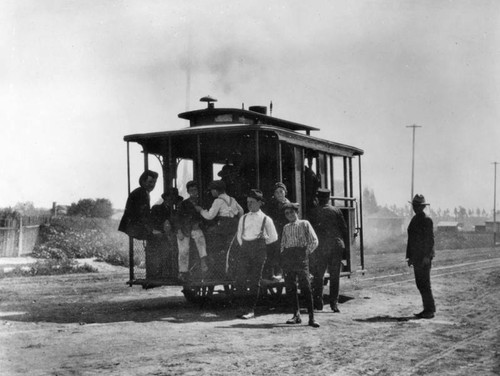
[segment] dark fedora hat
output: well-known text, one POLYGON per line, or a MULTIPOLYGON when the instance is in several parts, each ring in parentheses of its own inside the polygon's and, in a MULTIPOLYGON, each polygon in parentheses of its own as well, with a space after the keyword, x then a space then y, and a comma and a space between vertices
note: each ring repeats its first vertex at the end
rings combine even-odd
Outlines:
POLYGON ((420 205, 424 206, 427 205, 431 205, 428 203, 426 203, 425 197, 421 194, 416 194, 411 202, 408 203, 411 203, 413 205, 420 205))
POLYGON ((261 191, 257 189, 251 189, 248 194, 247 196, 248 198, 252 198, 258 201, 264 202, 264 200, 262 191, 261 191))
POLYGON ((329 189, 325 188, 319 188, 317 192, 317 197, 320 198, 330 198, 331 194, 331 191, 329 189))

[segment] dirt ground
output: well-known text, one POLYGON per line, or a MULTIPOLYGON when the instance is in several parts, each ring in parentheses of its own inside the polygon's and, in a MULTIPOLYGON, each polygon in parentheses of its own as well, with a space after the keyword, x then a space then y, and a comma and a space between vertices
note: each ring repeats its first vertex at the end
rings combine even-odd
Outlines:
MULTIPOLYGON (((371 274, 341 280, 341 314, 334 314, 327 308, 315 314, 322 327, 316 329, 303 325, 291 326, 283 323, 291 316, 285 307, 261 306, 256 319, 245 321, 236 318, 238 307, 227 307, 221 302, 202 307, 186 303, 178 287, 164 287, 148 290, 126 286, 127 274, 123 268, 105 266, 99 274, 0 279, 0 375, 317 375, 500 375, 500 255, 498 250, 480 254, 474 261, 466 250, 448 254, 447 263, 435 261, 432 280, 438 313, 433 320, 416 320, 412 314, 421 311, 420 298, 409 270, 401 265, 401 255, 381 256, 386 264, 391 260, 399 269, 390 277, 371 274), (484 257, 491 257, 491 261, 484 262, 484 257)), ((376 261, 367 259, 367 265, 376 261)))

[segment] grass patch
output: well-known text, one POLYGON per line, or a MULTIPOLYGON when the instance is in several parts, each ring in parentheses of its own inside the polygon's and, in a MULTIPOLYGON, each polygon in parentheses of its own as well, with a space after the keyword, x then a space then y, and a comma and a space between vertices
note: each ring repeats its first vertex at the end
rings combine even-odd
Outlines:
POLYGON ((42 260, 38 260, 34 263, 29 265, 18 266, 11 270, 0 274, 0 277, 18 277, 41 276, 56 275, 80 273, 96 273, 99 271, 94 267, 87 264, 80 265, 74 259, 46 259, 42 260))

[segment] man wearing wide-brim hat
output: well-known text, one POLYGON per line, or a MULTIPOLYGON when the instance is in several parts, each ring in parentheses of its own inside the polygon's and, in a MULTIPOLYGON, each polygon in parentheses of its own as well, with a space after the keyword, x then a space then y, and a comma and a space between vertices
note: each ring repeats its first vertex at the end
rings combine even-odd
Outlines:
POLYGON ((433 223, 432 219, 427 216, 424 210, 429 203, 427 203, 424 196, 420 194, 416 194, 411 202, 415 215, 412 219, 408 227, 408 240, 406 254, 406 258, 409 266, 413 266, 415 275, 416 285, 422 297, 423 307, 423 311, 415 315, 419 318, 430 319, 434 317, 436 309, 431 287, 430 275, 432 260, 434 256, 434 242, 433 223))

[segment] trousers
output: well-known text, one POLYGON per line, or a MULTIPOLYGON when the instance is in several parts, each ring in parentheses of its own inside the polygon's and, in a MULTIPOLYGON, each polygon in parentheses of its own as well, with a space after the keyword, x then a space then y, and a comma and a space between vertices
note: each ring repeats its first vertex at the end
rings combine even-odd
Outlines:
POLYGON ((431 261, 428 265, 424 265, 420 263, 414 265, 414 269, 416 285, 420 293, 422 298, 423 306, 425 312, 430 312, 434 313, 436 311, 434 298, 432 293, 430 276, 431 266, 431 261))
POLYGON ((254 296, 253 307, 255 307, 258 300, 263 267, 267 257, 267 251, 265 241, 262 239, 258 239, 251 241, 245 241, 244 239, 240 250, 235 283, 238 291, 245 291, 248 285, 250 289, 251 295, 254 296))
POLYGON ((189 266, 190 240, 192 238, 196 245, 200 259, 207 256, 206 247, 206 242, 205 237, 201 229, 196 230, 192 230, 190 236, 186 236, 181 240, 177 237, 178 249, 179 249, 178 258, 179 272, 182 273, 188 272, 189 266))
POLYGON ((330 278, 329 294, 330 296, 330 304, 335 304, 338 302, 340 278, 340 274, 342 265, 342 259, 344 248, 334 241, 323 242, 324 246, 320 244, 313 254, 311 256, 311 271, 314 277, 313 280, 313 295, 315 300, 322 301, 323 296, 324 276, 327 269, 329 270, 330 278))

